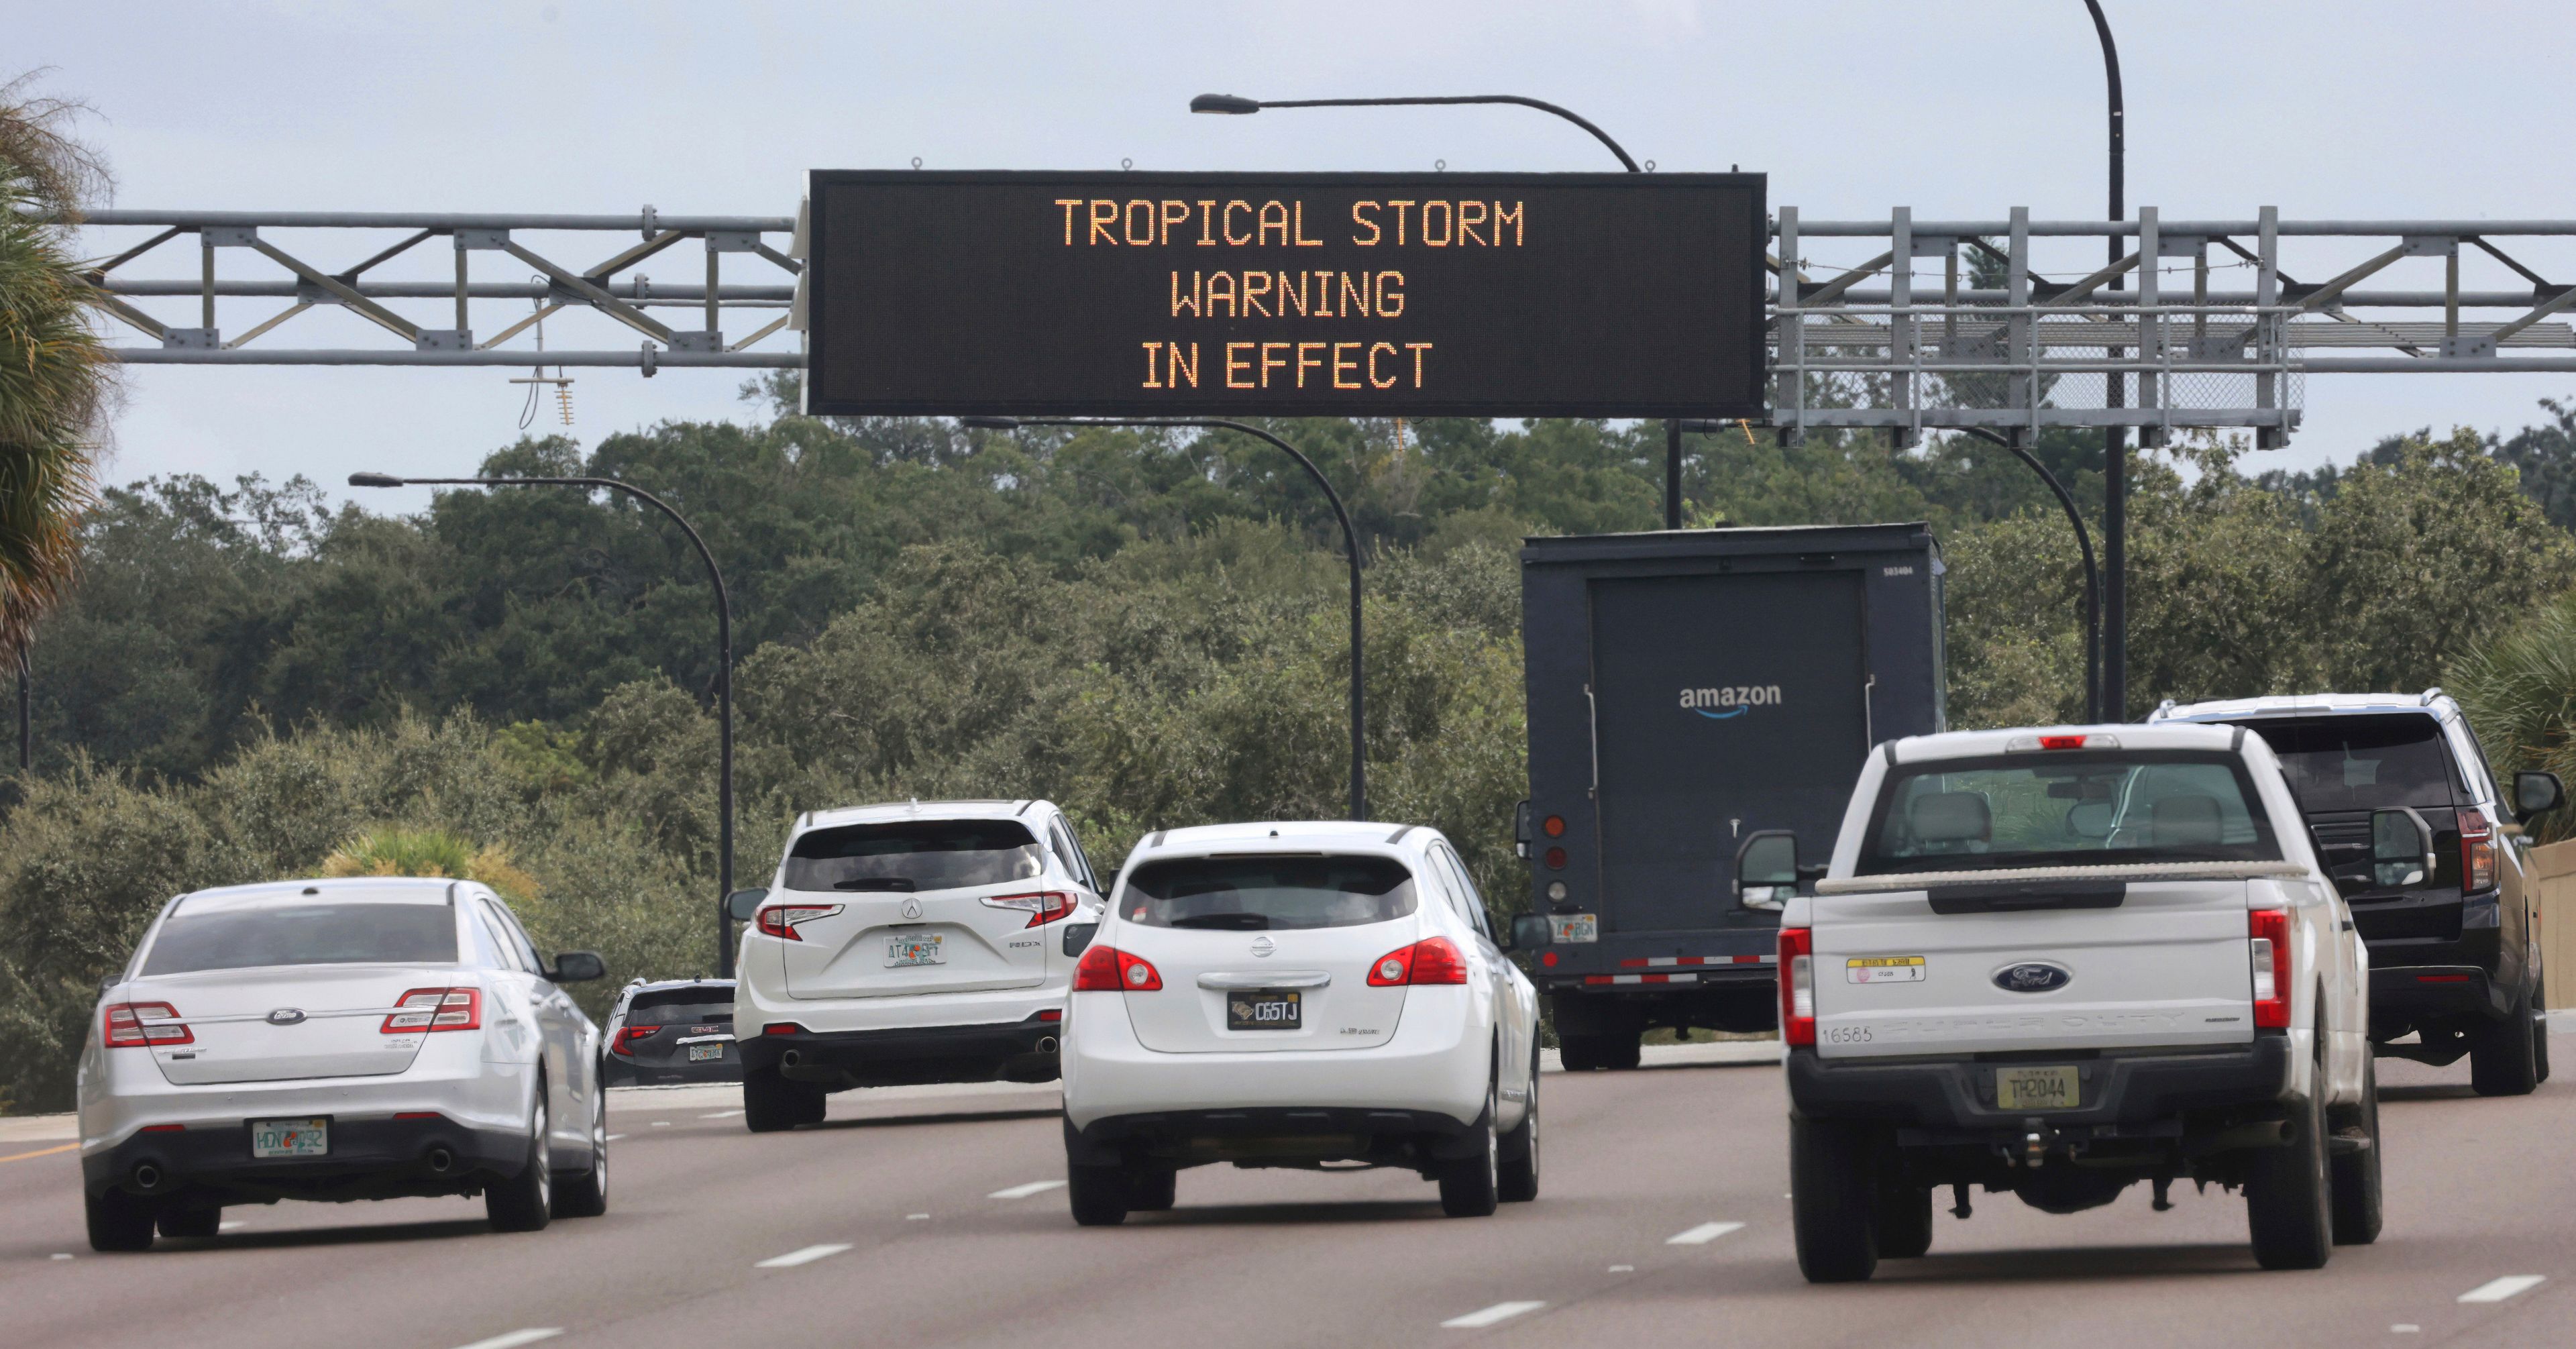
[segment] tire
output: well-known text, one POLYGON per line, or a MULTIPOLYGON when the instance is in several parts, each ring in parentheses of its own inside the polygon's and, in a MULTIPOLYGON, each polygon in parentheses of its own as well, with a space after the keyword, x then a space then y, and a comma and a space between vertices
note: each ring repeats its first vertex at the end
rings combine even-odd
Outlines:
POLYGON ((1533 1053, 1524 1120, 1500 1139, 1497 1195, 1502 1202, 1530 1202, 1538 1196, 1541 1174, 1540 1078, 1536 1059, 1533 1053))
POLYGON ((1132 1193, 1126 1169, 1116 1166, 1068 1164, 1067 1193, 1072 1216, 1078 1225, 1091 1227, 1120 1225, 1129 1214, 1132 1193))
POLYGON ((157 1221, 159 1235, 169 1238, 211 1238, 219 1234, 222 1208, 213 1204, 173 1204, 161 1208, 157 1221))
POLYGON ((1563 1066, 1569 1071, 1636 1069, 1640 1061, 1640 1038, 1637 1032, 1613 1032, 1560 1036, 1560 1052, 1563 1066))
POLYGON ((776 1068, 747 1070, 743 1080, 744 1120, 748 1130, 755 1133, 783 1131, 799 1125, 820 1122, 826 1106, 825 1093, 809 1085, 785 1079, 776 1068))
POLYGON ((1176 1171, 1157 1167, 1135 1169, 1127 1172, 1128 1208, 1130 1212, 1159 1212, 1171 1210, 1176 1201, 1176 1171))
POLYGON ((91 1248, 98 1252, 141 1252, 149 1249, 154 1242, 157 1205, 114 1188, 103 1193, 85 1195, 87 1235, 91 1248))
POLYGON ((1900 1183, 1884 1172, 1876 1197, 1876 1215, 1879 1256, 1888 1259, 1915 1259, 1925 1255, 1933 1242, 1933 1193, 1931 1188, 1900 1183))
POLYGON ((2252 1249, 2259 1264, 2268 1269, 2316 1269, 2326 1264, 2332 1249, 2331 1200, 2324 1114, 2317 1101, 2323 1090, 2321 1077, 2309 1100, 2296 1104, 2291 1111, 2292 1140, 2288 1146, 2254 1150, 2245 1186, 2252 1249))
POLYGON ((552 1203, 553 1216, 561 1218, 585 1218, 602 1216, 607 1211, 609 1194, 609 1155, 605 1114, 605 1089, 594 1091, 591 1126, 592 1166, 585 1171, 566 1178, 555 1190, 552 1203))
POLYGON ((2545 996, 2545 973, 2533 983, 2532 1012, 2534 1023, 2535 1083, 2545 1083, 2550 1075, 2549 1049, 2550 1035, 2547 1019, 2549 1004, 2545 996))
POLYGON ((2374 1064, 2366 1059, 2363 1099, 2342 1130, 2347 1133, 2356 1131, 2368 1144, 2362 1151, 2331 1156, 2331 1238, 2336 1245, 2366 1245, 2374 1242, 2382 1227, 2382 1156, 2374 1064))
POLYGON ((548 1134, 550 1125, 546 1082, 538 1080, 528 1159, 518 1175, 487 1185, 485 1195, 488 1221, 497 1232, 531 1232, 543 1230, 552 1219, 552 1183, 548 1134))
POLYGON ((2531 1009, 2530 989, 2519 994, 2503 1019, 2477 1028, 2470 1056, 2473 1091, 2482 1096, 2515 1096, 2528 1094, 2538 1086, 2539 1053, 2535 1022, 2531 1009))
POLYGON ((1490 1079, 1483 1117, 1469 1135, 1477 1151, 1469 1156, 1446 1160, 1438 1165, 1437 1180, 1442 1210, 1448 1217, 1486 1217, 1495 1212, 1499 1202, 1500 1141, 1495 1128, 1498 1100, 1496 1084, 1490 1079))
POLYGON ((1790 1120, 1792 1207, 1795 1246, 1800 1271, 1810 1283, 1857 1282, 1871 1277, 1879 1257, 1878 1227, 1877 1142, 1867 1126, 1841 1121, 1811 1120, 1793 1115, 1790 1120))

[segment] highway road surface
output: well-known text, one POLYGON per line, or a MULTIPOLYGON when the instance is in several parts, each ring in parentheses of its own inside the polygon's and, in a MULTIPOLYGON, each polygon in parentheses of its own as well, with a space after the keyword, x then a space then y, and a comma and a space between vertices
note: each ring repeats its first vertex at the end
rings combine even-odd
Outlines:
MULTIPOLYGON (((1011 1346, 1626 1345, 2296 1345, 2576 1344, 2576 1071, 2513 1101, 2472 1097, 2464 1064, 2438 1070, 2382 1059, 2388 1223, 2375 1247, 2340 1249, 2322 1272, 2264 1273, 2248 1256, 2241 1200, 2177 1186, 2173 1212, 2152 1213, 2144 1185, 2105 1209, 2057 1218, 1982 1194, 1969 1221, 1941 1214, 1928 1258, 1886 1263, 1869 1285, 1809 1287, 1795 1271, 1789 1227, 1783 1094, 1776 1066, 1670 1061, 1628 1073, 1546 1076, 1543 1196, 1480 1221, 1443 1219, 1430 1186, 1407 1174, 1193 1170, 1180 1177, 1178 1208, 1112 1229, 1076 1229, 1066 1212, 1054 1092, 1007 1086, 840 1095, 826 1126, 753 1138, 721 1089, 617 1093, 611 1213, 520 1236, 489 1232, 478 1200, 232 1208, 221 1236, 118 1257, 91 1254, 84 1241, 74 1152, 0 1128, 0 1342, 12 1349, 611 1346, 1011 1346)), ((2576 1025, 2562 1025, 2558 1056, 2576 1066, 2576 1025)))

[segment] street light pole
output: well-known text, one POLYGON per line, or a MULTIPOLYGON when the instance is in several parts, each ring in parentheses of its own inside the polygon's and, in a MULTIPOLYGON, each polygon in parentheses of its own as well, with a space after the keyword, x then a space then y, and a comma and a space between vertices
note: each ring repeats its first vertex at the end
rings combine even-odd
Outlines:
POLYGON ((697 551, 706 568, 715 593, 718 627, 719 757, 719 887, 715 906, 718 976, 729 979, 734 976, 732 932, 724 901, 733 889, 735 816, 733 782, 734 734, 731 695, 732 654, 728 595, 718 564, 699 533, 676 509, 649 491, 615 479, 594 477, 533 477, 403 478, 385 474, 360 472, 349 476, 351 487, 456 486, 559 486, 621 492, 658 510, 679 527, 697 551))
POLYGON ((32 767, 32 748, 31 670, 29 653, 23 645, 19 654, 17 701, 18 723, 18 767, 23 775, 32 767))
POLYGON ((2018 440, 1983 429, 1970 428, 1970 434, 2006 448, 2042 478, 2059 503, 2078 540, 2084 578, 2083 632, 2086 650, 2085 692, 2085 717, 2088 723, 2101 722, 2100 676, 2095 664, 2098 642, 2100 579, 2090 535, 2074 497, 2057 477, 2018 440))
MULTIPOLYGON (((1598 125, 1559 105, 1516 95, 1481 95, 1382 97, 1298 100, 1258 100, 1227 94, 1199 94, 1190 103, 1192 113, 1244 115, 1275 108, 1359 107, 1449 105, 1515 105, 1545 111, 1580 127, 1609 149, 1629 173, 1643 172, 1638 162, 1598 125)), ((1665 528, 1679 529, 1682 510, 1682 428, 1680 420, 1666 421, 1665 528)))
POLYGON ((1229 419, 1159 418, 1151 419, 962 417, 960 423, 971 428, 1010 431, 1026 426, 1191 428, 1230 430, 1263 440, 1293 458, 1328 498, 1344 535, 1349 578, 1349 702, 1350 748, 1349 785, 1351 820, 1367 820, 1365 776, 1365 734, 1363 650, 1362 565, 1354 527, 1340 496, 1314 462, 1289 442, 1259 427, 1229 419))
MULTIPOLYGON (((2101 714, 2114 721, 2126 719, 2126 540, 2127 452, 2125 432, 2116 426, 2105 429, 2104 464, 2104 560, 2107 578, 2103 599, 2101 714)), ((2116 43, 2098 0, 2085 0, 2102 48, 2108 95, 2108 219, 2116 223, 2124 218, 2124 104, 2116 43)), ((2125 402, 2124 377, 2116 372, 2106 374, 2106 406, 2117 407, 2125 402)), ((2124 243, 2118 235, 2107 236, 2108 262, 2117 263, 2123 255, 2124 243)), ((2114 277, 2110 289, 2125 289, 2125 278, 2114 277)), ((2141 257, 2140 266, 2154 267, 2156 259, 2141 257)), ((2108 354, 2116 360, 2122 353, 2114 348, 2108 354)))

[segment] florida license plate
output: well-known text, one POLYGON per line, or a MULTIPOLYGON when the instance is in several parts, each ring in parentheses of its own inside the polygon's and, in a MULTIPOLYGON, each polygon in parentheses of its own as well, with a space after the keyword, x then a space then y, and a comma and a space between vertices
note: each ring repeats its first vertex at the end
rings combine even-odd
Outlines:
POLYGON ((943 937, 939 935, 889 938, 886 965, 892 967, 934 965, 944 963, 942 948, 943 937))
POLYGON ((1302 1023, 1302 1000, 1299 991, 1236 991, 1227 996, 1227 1029, 1237 1031, 1299 1030, 1302 1023))
POLYGON ((328 1155, 328 1117, 313 1118, 255 1120, 250 1122, 252 1151, 255 1158, 282 1158, 319 1157, 328 1155))
POLYGON ((1996 1108, 2000 1110, 2061 1110, 2077 1108, 2081 1105, 2079 1071, 2075 1066, 2051 1066, 2047 1067, 2006 1067, 1995 1070, 1996 1108))
POLYGON ((696 1044, 688 1047, 688 1060, 692 1062, 722 1059, 725 1045, 717 1044, 696 1044))

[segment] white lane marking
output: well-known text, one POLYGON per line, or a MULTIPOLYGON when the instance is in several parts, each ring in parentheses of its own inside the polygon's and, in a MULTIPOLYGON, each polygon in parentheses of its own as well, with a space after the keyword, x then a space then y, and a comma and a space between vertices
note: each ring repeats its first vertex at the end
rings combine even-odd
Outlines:
POLYGON ((704 1120, 714 1120, 738 1117, 746 1112, 741 1109, 733 1109, 700 1116, 704 1120))
POLYGON ((663 1120, 651 1121, 650 1127, 670 1127, 670 1121, 663 1120))
POLYGON ((606 1141, 618 1141, 628 1136, 622 1133, 613 1133, 606 1135, 606 1141))
POLYGON ((559 1328, 527 1328, 474 1342, 459 1349, 512 1349, 559 1336, 564 1332, 559 1328))
POLYGON ((1707 1222, 1666 1238, 1665 1245, 1704 1245, 1719 1237, 1741 1229, 1745 1224, 1738 1222, 1707 1222))
POLYGON ((68 1261, 76 1258, 70 1253, 53 1253, 50 1257, 51 1260, 60 1261, 68 1261))
POLYGON ((1065 1186, 1068 1182, 1059 1179, 1030 1182, 996 1191, 988 1195, 989 1199, 1006 1200, 1024 1198, 1065 1186))
POLYGON ((1607 1272, 1614 1273, 1634 1272, 1636 1267, 1632 1265, 1621 1264, 1610 1266, 1607 1272))
POLYGON ((906 1221, 925 1220, 929 1219, 932 1215, 928 1213, 915 1213, 906 1215, 906 1221))
POLYGON ((2459 1296, 2456 1300, 2460 1303, 2497 1303, 2507 1300, 2544 1282, 2546 1276, 2525 1274, 2500 1277, 2459 1296))
POLYGON ((246 1222, 239 1220, 228 1220, 219 1222, 218 1231, 229 1231, 239 1229, 248 1226, 246 1222))
POLYGON ((2420 1325, 2408 1323, 2399 1323, 2390 1325, 2390 1332, 2399 1334, 2420 1333, 2420 1325))
POLYGON ((1473 1329, 1486 1327, 1538 1309, 1546 1305, 1543 1301, 1507 1301, 1441 1322, 1441 1328, 1473 1329))
POLYGON ((756 1263, 755 1268, 789 1268, 809 1263, 852 1249, 849 1243, 835 1243, 810 1246, 756 1263))

